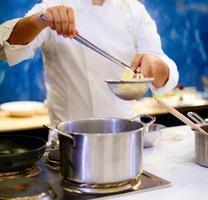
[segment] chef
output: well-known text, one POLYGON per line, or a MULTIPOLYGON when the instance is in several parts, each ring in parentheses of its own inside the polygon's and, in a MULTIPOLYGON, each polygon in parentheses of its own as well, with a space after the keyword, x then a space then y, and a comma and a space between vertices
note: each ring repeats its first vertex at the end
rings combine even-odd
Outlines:
POLYGON ((125 101, 118 98, 110 92, 104 80, 109 79, 116 80, 120 80, 124 69, 91 50, 85 47, 72 38, 76 35, 74 34, 79 34, 115 57, 132 66, 133 70, 140 70, 145 77, 155 77, 150 89, 155 92, 162 93, 170 90, 174 88, 178 81, 178 73, 176 65, 172 60, 165 55, 161 48, 161 42, 156 27, 155 23, 147 12, 145 8, 139 1, 133 0, 43 0, 41 3, 37 4, 27 13, 25 17, 11 20, 6 22, 0 26, 0 58, 8 61, 10 66, 14 65, 22 61, 33 57, 38 47, 42 49, 47 87, 47 100, 50 117, 52 124, 57 124, 63 121, 74 119, 94 117, 119 117, 126 118, 133 117, 136 101, 125 101), (44 21, 41 16, 45 17, 44 21))

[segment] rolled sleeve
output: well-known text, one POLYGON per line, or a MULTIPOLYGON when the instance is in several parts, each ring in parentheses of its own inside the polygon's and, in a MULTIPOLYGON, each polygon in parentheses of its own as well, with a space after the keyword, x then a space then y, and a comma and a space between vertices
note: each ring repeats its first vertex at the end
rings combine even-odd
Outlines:
POLYGON ((41 46, 48 37, 49 30, 48 29, 48 28, 44 30, 32 41, 26 45, 12 45, 7 42, 7 41, 11 34, 13 30, 13 29, 20 19, 20 18, 5 22, 7 23, 2 24, 1 26, 1 37, 0 35, 1 41, 1 51, 2 59, 7 60, 8 64, 11 66, 21 62, 21 61, 33 58, 33 57, 35 54, 36 49, 41 46))
POLYGON ((174 61, 167 57, 168 56, 162 55, 164 56, 159 56, 160 59, 167 64, 167 65, 169 69, 169 78, 165 85, 163 87, 157 88, 155 88, 151 83, 150 89, 151 87, 151 90, 159 94, 162 94, 171 90, 177 85, 179 78, 179 74, 177 68, 177 67, 174 61))
POLYGON ((23 60, 32 58, 34 56, 34 52, 32 47, 32 43, 30 43, 27 45, 12 45, 7 42, 7 41, 11 34, 15 25, 19 22, 20 18, 19 18, 17 19, 16 19, 9 21, 2 25, 2 46, 4 47, 4 51, 6 58, 7 61, 10 66, 14 65, 22 61, 23 60))
MULTIPOLYGON (((14 27, 21 18, 16 18, 18 19, 11 20, 4 23, 0 26, 0 48, 1 46, 0 51, 0 59, 5 60, 9 59, 8 58, 6 54, 8 47, 9 49, 9 44, 6 42, 10 36, 11 32, 12 32, 14 27)), ((14 50, 14 47, 13 48, 14 50)))
MULTIPOLYGON (((35 54, 36 49, 42 46, 45 40, 48 38, 49 34, 49 29, 47 28, 42 31, 34 40, 29 43, 25 45, 12 45, 7 42, 7 41, 11 34, 15 26, 22 18, 17 18, 6 22, 1 25, 0 26, 0 59, 5 60, 7 60, 8 64, 11 66, 16 64, 24 60, 31 59, 35 54)), ((38 4, 35 5, 26 15, 26 16, 30 16, 36 13, 43 11, 47 6, 47 1, 43 1, 42 3, 38 4)))

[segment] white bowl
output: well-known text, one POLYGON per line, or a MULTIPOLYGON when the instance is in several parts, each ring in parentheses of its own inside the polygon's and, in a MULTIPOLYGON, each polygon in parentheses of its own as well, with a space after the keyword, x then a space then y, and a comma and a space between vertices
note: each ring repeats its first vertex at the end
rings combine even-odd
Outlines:
POLYGON ((146 148, 153 147, 160 137, 161 137, 163 129, 165 128, 165 126, 160 124, 151 124, 147 126, 144 133, 144 148, 146 148))
POLYGON ((40 112, 41 114, 41 111, 46 110, 46 107, 43 102, 31 101, 13 101, 15 102, 10 102, 1 104, 0 109, 6 112, 8 112, 9 115, 15 117, 27 117, 31 116, 40 112))

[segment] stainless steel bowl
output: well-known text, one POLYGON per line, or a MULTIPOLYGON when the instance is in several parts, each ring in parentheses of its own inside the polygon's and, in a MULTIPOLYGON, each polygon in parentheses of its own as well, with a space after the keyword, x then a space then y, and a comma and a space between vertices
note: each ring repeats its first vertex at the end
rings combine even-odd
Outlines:
POLYGON ((144 96, 148 89, 149 89, 150 83, 155 79, 151 78, 144 78, 141 80, 131 81, 113 80, 105 80, 106 84, 107 83, 109 88, 113 94, 117 96, 119 98, 125 100, 137 100, 144 96))
POLYGON ((146 148, 153 147, 158 140, 162 135, 163 130, 165 127, 164 125, 160 124, 152 124, 148 125, 145 129, 144 136, 144 148, 146 148))

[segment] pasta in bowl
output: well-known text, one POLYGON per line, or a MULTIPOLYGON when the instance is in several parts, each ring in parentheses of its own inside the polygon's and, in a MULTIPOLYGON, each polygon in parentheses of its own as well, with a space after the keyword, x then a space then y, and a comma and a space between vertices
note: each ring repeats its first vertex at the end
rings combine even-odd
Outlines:
POLYGON ((150 83, 155 79, 151 78, 144 78, 142 74, 134 74, 134 72, 130 70, 128 70, 124 72, 121 78, 121 80, 105 80, 106 84, 107 83, 109 88, 113 94, 117 96, 119 98, 125 100, 137 100, 144 96, 144 95, 147 91, 149 88, 150 83))

